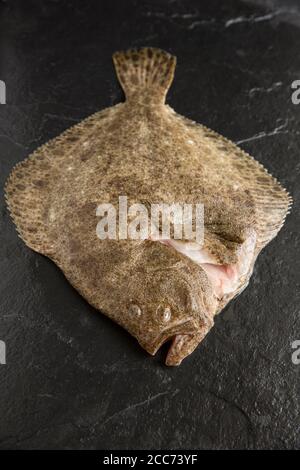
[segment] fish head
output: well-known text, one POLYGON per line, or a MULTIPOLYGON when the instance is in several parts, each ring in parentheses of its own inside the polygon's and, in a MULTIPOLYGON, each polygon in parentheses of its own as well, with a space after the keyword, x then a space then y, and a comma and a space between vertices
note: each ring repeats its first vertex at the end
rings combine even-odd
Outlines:
POLYGON ((214 297, 206 276, 201 269, 194 264, 192 268, 198 272, 192 273, 184 269, 159 269, 132 280, 130 284, 135 286, 135 290, 127 302, 127 314, 130 318, 128 323, 130 326, 129 331, 136 337, 143 348, 153 356, 165 342, 172 341, 166 360, 166 365, 179 365, 183 359, 191 353, 201 341, 213 325, 214 297))

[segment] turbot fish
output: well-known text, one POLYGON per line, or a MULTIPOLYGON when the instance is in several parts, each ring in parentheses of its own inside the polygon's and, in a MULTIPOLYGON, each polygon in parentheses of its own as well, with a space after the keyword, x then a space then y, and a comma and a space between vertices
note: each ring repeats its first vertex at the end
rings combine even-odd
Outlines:
POLYGON ((215 315, 247 286, 258 254, 276 235, 282 226, 291 205, 291 198, 285 189, 266 171, 262 165, 232 142, 213 131, 178 114, 164 102, 174 75, 176 58, 163 50, 147 47, 114 53, 113 60, 118 78, 125 94, 125 101, 95 113, 37 149, 26 159, 15 166, 8 179, 5 190, 8 207, 19 234, 28 247, 54 261, 77 291, 95 308, 126 329, 149 354, 154 355, 164 342, 171 341, 165 364, 172 366, 177 365, 196 348, 213 326, 215 315), (152 204, 171 204, 175 203, 202 204, 204 208, 204 231, 202 243, 188 239, 160 239, 100 238, 97 234, 97 206, 104 203, 116 205, 121 194, 127 196, 129 203, 140 203, 150 208, 152 204))

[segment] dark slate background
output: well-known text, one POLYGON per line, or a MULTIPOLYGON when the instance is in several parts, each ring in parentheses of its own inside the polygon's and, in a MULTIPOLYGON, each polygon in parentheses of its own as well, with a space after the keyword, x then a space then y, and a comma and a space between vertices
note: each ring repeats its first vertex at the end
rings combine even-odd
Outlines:
POLYGON ((7 344, 7 365, 0 365, 0 449, 58 448, 71 449, 236 448, 300 449, 299 427, 300 403, 300 367, 291 363, 292 342, 299 338, 299 280, 300 268, 299 245, 300 106, 291 103, 291 83, 300 77, 300 5, 299 1, 250 1, 246 0, 174 1, 133 0, 127 1, 7 1, 0 2, 0 77, 7 85, 7 105, 0 105, 0 175, 2 187, 13 165, 24 158, 38 146, 88 115, 123 99, 111 62, 111 55, 117 49, 146 45, 164 48, 179 57, 176 77, 168 98, 168 103, 179 112, 216 130, 235 141, 264 164, 291 192, 295 201, 294 208, 279 236, 260 255, 249 288, 217 318, 215 327, 198 348, 178 369, 163 366, 166 346, 153 358, 147 355, 127 333, 92 308, 73 290, 53 263, 28 249, 17 236, 1 195, 0 292, 0 338, 7 344))

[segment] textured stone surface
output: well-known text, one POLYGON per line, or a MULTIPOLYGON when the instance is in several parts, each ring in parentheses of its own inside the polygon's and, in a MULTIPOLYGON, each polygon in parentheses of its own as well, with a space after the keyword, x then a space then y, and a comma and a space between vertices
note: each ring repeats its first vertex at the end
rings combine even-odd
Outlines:
POLYGON ((51 1, 1 2, 0 78, 7 83, 7 105, 0 105, 0 177, 2 186, 12 166, 41 144, 91 113, 119 101, 122 95, 113 70, 111 55, 116 49, 146 45, 165 48, 179 57, 176 78, 168 96, 168 103, 180 113, 209 126, 233 140, 263 163, 291 192, 295 200, 294 209, 280 235, 260 254, 249 288, 217 318, 215 327, 192 356, 175 370, 163 366, 166 347, 154 358, 148 357, 126 332, 95 311, 73 290, 53 263, 28 249, 18 238, 1 198, 0 291, 0 339, 7 344, 7 365, 0 365, 0 448, 128 448, 300 448, 299 426, 300 404, 300 367, 291 362, 291 342, 300 338, 299 323, 299 179, 300 107, 291 103, 291 83, 300 77, 300 7, 297 1, 169 1, 137 1, 111 2, 51 1))

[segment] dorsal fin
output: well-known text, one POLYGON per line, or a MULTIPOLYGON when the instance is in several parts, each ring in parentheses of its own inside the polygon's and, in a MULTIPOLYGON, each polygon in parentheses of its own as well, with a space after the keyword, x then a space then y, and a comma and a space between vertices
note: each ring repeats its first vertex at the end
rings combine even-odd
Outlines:
POLYGON ((174 119, 188 127, 192 139, 197 143, 195 147, 199 149, 199 156, 203 151, 203 143, 206 150, 210 151, 210 160, 216 163, 219 173, 225 175, 224 180, 233 187, 237 184, 241 186, 241 190, 244 194, 248 194, 249 202, 252 201, 254 205, 255 219, 250 222, 257 232, 257 244, 256 253, 258 254, 262 248, 268 244, 277 234, 284 224, 286 216, 290 212, 293 201, 287 190, 265 169, 263 165, 234 143, 228 139, 214 131, 183 116, 173 113, 174 119))
POLYGON ((73 160, 78 160, 77 155, 73 151, 80 141, 88 139, 105 122, 105 118, 116 112, 117 106, 93 114, 35 150, 30 156, 15 165, 8 178, 5 185, 5 197, 10 214, 17 228, 19 236, 29 247, 38 252, 53 258, 55 254, 55 240, 49 238, 49 205, 53 186, 65 169, 67 164, 73 160))
POLYGON ((256 217, 255 224, 258 233, 257 246, 257 253, 275 237, 284 224, 286 216, 290 212, 293 200, 286 189, 280 184, 278 180, 269 173, 263 165, 231 141, 212 130, 204 126, 199 126, 207 137, 218 139, 212 141, 217 145, 222 144, 222 149, 227 155, 226 166, 228 169, 229 164, 238 171, 244 182, 244 190, 248 190, 255 204, 256 217))
POLYGON ((126 51, 116 52, 113 56, 113 60, 118 78, 125 93, 127 101, 132 101, 143 102, 144 104, 151 103, 164 103, 167 92, 173 80, 176 63, 176 57, 160 49, 146 47, 139 49, 131 49, 126 51))

